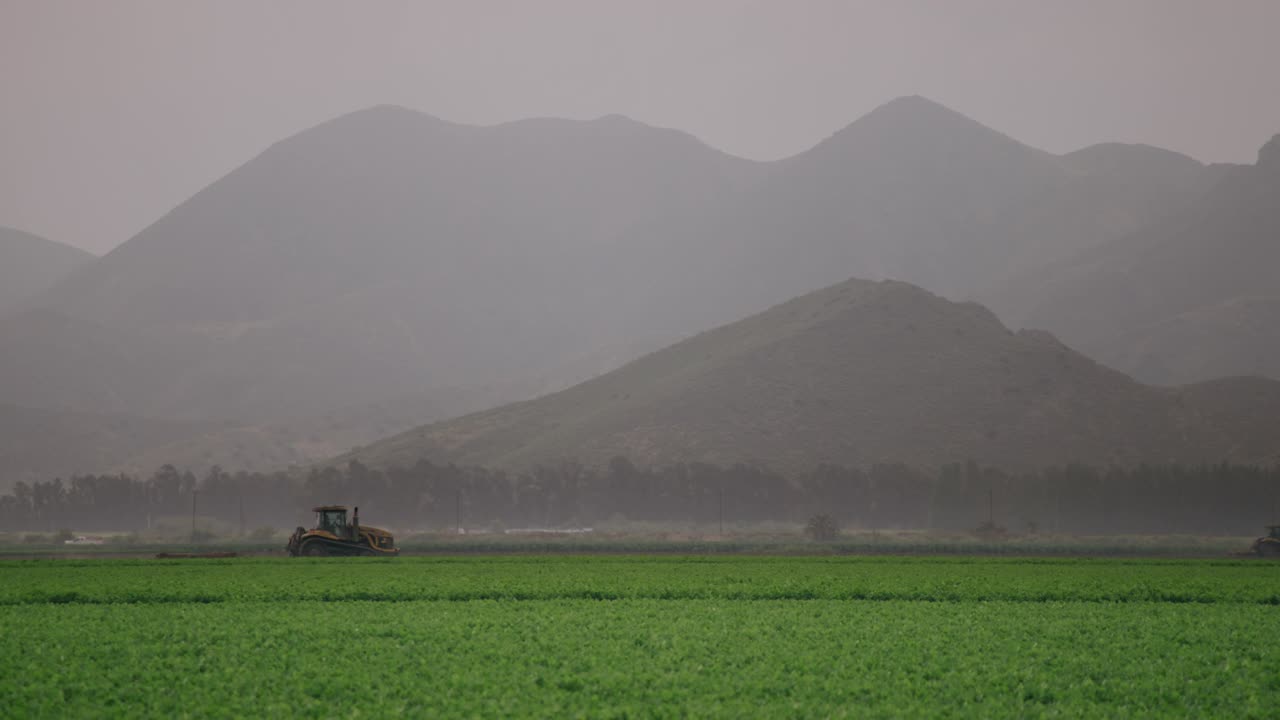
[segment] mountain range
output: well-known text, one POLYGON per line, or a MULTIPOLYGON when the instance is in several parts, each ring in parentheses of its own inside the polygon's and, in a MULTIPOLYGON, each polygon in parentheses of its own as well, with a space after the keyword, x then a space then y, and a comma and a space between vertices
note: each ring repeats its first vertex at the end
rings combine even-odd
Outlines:
MULTIPOLYGON (((1258 192, 1259 167, 1207 166, 1180 154, 1145 146, 1103 144, 1060 156, 1037 150, 924 98, 906 97, 889 102, 797 156, 766 163, 733 158, 684 133, 609 115, 592 121, 534 119, 487 127, 459 125, 401 107, 381 106, 349 114, 284 139, 185 202, 119 247, 0 314, 0 403, 26 408, 180 421, 201 432, 143 457, 196 457, 234 469, 247 438, 270 439, 253 457, 304 461, 416 425, 566 388, 650 351, 851 276, 910 281, 951 299, 981 298, 1017 325, 1039 325, 1133 372, 1129 358, 1165 352, 1158 325, 1190 311, 1212 316, 1212 305, 1171 304, 1169 315, 1143 311, 1128 325, 1108 316, 1075 324, 1073 293, 1094 297, 1089 284, 1123 258, 1178 237, 1212 239, 1220 222, 1244 222, 1229 210, 1258 192), (1201 206, 1229 208, 1218 214, 1187 215, 1201 206)), ((1162 359, 1183 380, 1210 377, 1191 354, 1162 359)), ((1208 294, 1230 314, 1246 299, 1208 294)), ((1206 328, 1232 323, 1195 318, 1206 328)))

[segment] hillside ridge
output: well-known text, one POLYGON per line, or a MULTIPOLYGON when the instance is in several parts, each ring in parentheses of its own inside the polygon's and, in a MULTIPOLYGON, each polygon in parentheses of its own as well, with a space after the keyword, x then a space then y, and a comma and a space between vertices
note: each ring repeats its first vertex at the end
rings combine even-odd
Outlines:
MULTIPOLYGON (((829 463, 851 465, 897 462, 933 467, 971 459, 997 467, 1024 468, 1076 462, 1125 465, 1164 461, 1261 460, 1280 448, 1280 430, 1252 434, 1246 443, 1232 435, 1241 430, 1231 406, 1220 407, 1209 421, 1199 409, 1216 396, 1203 388, 1172 391, 1142 385, 1073 351, 1045 332, 1011 332, 981 304, 951 302, 904 282, 852 280, 793 299, 743 320, 705 332, 634 361, 617 370, 555 394, 418 428, 339 458, 376 466, 409 465, 421 458, 516 469, 571 458, 597 465, 621 455, 642 463, 743 462, 794 469, 829 463)), ((1238 401, 1244 414, 1260 412, 1280 420, 1280 382, 1258 381, 1266 391, 1238 401)))

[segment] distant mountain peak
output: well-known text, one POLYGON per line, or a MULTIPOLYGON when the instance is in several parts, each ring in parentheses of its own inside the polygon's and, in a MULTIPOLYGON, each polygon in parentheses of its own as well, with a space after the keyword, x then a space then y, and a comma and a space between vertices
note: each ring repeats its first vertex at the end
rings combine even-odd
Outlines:
POLYGON ((379 104, 356 110, 336 117, 327 122, 335 123, 372 119, 384 120, 389 119, 409 119, 419 121, 446 122, 435 116, 406 106, 394 104, 379 104))
POLYGON ((1272 168, 1280 170, 1280 133, 1272 137, 1259 151, 1257 165, 1260 167, 1272 168))
POLYGON ((288 143, 291 139, 335 132, 344 134, 348 132, 377 135, 382 133, 402 131, 410 128, 433 127, 443 127, 456 125, 436 116, 403 106, 391 104, 380 104, 340 115, 279 142, 288 143))
POLYGON ((938 102, 919 95, 900 96, 877 107, 854 123, 854 125, 878 120, 934 124, 965 125, 989 129, 975 120, 938 102))
POLYGON ((1153 159, 1182 164, 1189 167, 1202 167, 1203 163, 1183 153, 1147 144, 1141 143, 1102 142, 1093 144, 1066 154, 1063 158, 1072 159, 1102 161, 1108 159, 1153 159))
POLYGON ((1022 143, 940 103, 918 95, 911 95, 896 98, 874 109, 820 143, 818 147, 907 147, 940 149, 961 146, 987 146, 991 144, 1026 147, 1022 143))
POLYGON ((909 112, 940 112, 958 115, 961 114, 938 102, 918 94, 911 94, 897 97, 881 105, 876 109, 882 111, 909 112))
POLYGON ((1113 142, 1106 142, 1088 146, 1059 157, 1061 164, 1075 172, 1091 176, 1103 176, 1118 179, 1124 178, 1130 182, 1161 185, 1178 184, 1184 186, 1201 182, 1201 172, 1205 166, 1196 159, 1181 153, 1145 144, 1132 144, 1113 142))
POLYGON ((354 112, 361 113, 401 113, 426 114, 402 105, 391 103, 380 103, 354 112))
POLYGON ((645 125, 638 121, 625 115, 617 113, 610 113, 597 118, 592 122, 600 124, 621 125, 633 126, 638 125, 645 125))

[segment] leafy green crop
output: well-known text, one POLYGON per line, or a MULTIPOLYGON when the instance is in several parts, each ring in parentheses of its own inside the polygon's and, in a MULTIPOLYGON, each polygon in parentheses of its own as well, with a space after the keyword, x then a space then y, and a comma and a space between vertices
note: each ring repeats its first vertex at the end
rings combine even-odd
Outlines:
POLYGON ((346 601, 624 599, 808 600, 1053 601, 1166 602, 1280 604, 1280 564, 1243 560, 1211 561, 849 557, 827 558, 695 557, 507 557, 480 558, 296 559, 61 561, 0 561, 5 582, 0 588, 0 605, 39 603, 133 603, 346 601))
POLYGON ((393 561, 320 560, 19 562, 0 564, 0 714, 7 717, 178 716, 204 717, 693 716, 743 717, 1122 716, 1271 717, 1280 705, 1280 565, 1260 562, 1044 561, 864 558, 404 558, 393 561))

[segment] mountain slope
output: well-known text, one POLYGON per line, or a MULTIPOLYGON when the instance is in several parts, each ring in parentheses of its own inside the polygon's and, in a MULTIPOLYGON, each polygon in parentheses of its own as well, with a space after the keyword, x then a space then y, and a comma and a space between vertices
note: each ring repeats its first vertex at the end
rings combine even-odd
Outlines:
POLYGON ((1280 315, 1280 295, 1256 297, 1238 297, 1182 313, 1093 342, 1083 350, 1111 367, 1123 368, 1146 381, 1159 384, 1175 384, 1235 376, 1259 376, 1280 379, 1280 333, 1276 320, 1280 315))
POLYGON ((1204 167, 1201 163, 1183 154, 1143 144, 1099 143, 1061 156, 1061 164, 1084 175, 1128 180, 1136 185, 1173 187, 1178 189, 1193 190, 1200 184, 1204 167))
POLYGON ((88 252, 7 227, 0 227, 0 316, 12 310, 22 302, 47 289, 93 261, 95 257, 88 252))
MULTIPOLYGON (((173 422, 126 416, 83 413, 61 410, 36 409, 0 404, 0 490, 6 490, 16 482, 47 481, 59 476, 65 480, 75 473, 101 473, 111 471, 136 453, 210 428, 206 425, 173 422)), ((146 469, 152 472, 157 466, 146 469)))
POLYGON ((703 327, 718 324, 853 275, 907 280, 956 297, 986 286, 993 274, 987 266, 997 238, 1004 236, 991 225, 1001 213, 1052 189, 1070 175, 1050 154, 1030 148, 925 98, 905 97, 883 105, 802 154, 769 164, 764 181, 731 198, 728 206, 706 206, 698 216, 676 218, 660 235, 670 238, 664 251, 682 250, 682 259, 694 268, 685 273, 706 280, 700 285, 669 289, 685 308, 713 308, 717 312, 699 316, 703 327))
MULTIPOLYGON (((116 397, 121 404, 97 409, 252 420, 295 417, 422 391, 477 385, 555 372, 563 360, 645 335, 619 325, 615 309, 645 286, 643 276, 625 273, 625 253, 617 253, 618 233, 647 217, 708 201, 750 180, 757 165, 712 150, 689 136, 610 116, 590 123, 541 119, 482 129, 455 125, 400 108, 380 107, 340 118, 283 141, 202 192, 98 262, 75 281, 45 296, 43 310, 95 326, 179 338, 199 353, 151 370, 159 388, 116 397)), ((136 345, 138 356, 156 365, 146 345, 136 345)))
POLYGON ((619 454, 641 462, 759 462, 777 467, 807 467, 826 462, 856 465, 900 461, 929 466, 970 459, 999 467, 1034 467, 1074 461, 1122 465, 1157 461, 1270 460, 1280 447, 1280 383, 1264 382, 1226 404, 1210 389, 1162 390, 1148 387, 1094 363, 1041 332, 1011 333, 981 305, 952 303, 906 283, 851 280, 776 306, 765 312, 692 338, 557 394, 416 429, 345 456, 376 465, 413 464, 419 457, 513 468, 570 457, 600 464, 619 454))
POLYGON ((923 97, 903 97, 882 106, 800 155, 764 165, 759 182, 743 184, 743 190, 683 212, 662 214, 630 234, 618 273, 638 272, 651 283, 647 300, 621 317, 649 334, 676 337, 654 318, 687 319, 685 330, 714 326, 853 275, 906 280, 953 298, 975 297, 1003 283, 1010 274, 1050 263, 1119 237, 1170 212, 1205 190, 1214 172, 1190 158, 1163 150, 1116 145, 1094 148, 1059 157, 1027 146, 923 97))
POLYGON ((178 328, 144 329, 128 327, 111 327, 54 310, 30 307, 0 317, 0 402, 32 407, 116 414, 145 415, 143 399, 162 405, 164 397, 179 380, 184 370, 198 362, 207 345, 204 339, 178 328))
POLYGON ((702 202, 708 192, 749 173, 755 164, 719 153, 686 135, 611 116, 594 121, 532 120, 491 127, 457 126, 401 107, 381 106, 337 118, 282 141, 201 192, 110 254, 79 282, 55 295, 53 306, 108 322, 175 324, 223 329, 278 316, 355 291, 411 281, 436 294, 501 273, 508 282, 565 260, 551 253, 593 253, 609 243, 609 233, 666 206, 702 202))
POLYGON ((1149 146, 1106 143, 1085 148, 1060 157, 1058 163, 1072 174, 1055 187, 1007 210, 995 223, 1000 237, 998 249, 987 257, 998 277, 992 277, 980 297, 1003 286, 1010 276, 1040 268, 1117 239, 1169 215, 1208 192, 1222 172, 1217 167, 1207 167, 1185 155, 1149 146))
POLYGON ((1033 274, 996 302, 999 307, 1012 309, 1013 322, 1048 328, 1072 344, 1088 349, 1099 357, 1124 361, 1120 367, 1153 381, 1183 381, 1208 378, 1227 367, 1269 369, 1251 358, 1264 357, 1280 340, 1280 329, 1273 323, 1255 323, 1247 316, 1261 306, 1251 300, 1279 297, 1274 269, 1280 265, 1280 139, 1279 135, 1261 150, 1257 165, 1232 168, 1213 189, 1179 211, 1126 236, 1033 274), (1238 349, 1227 356, 1227 344, 1214 352, 1221 360, 1209 360, 1204 349, 1187 346, 1193 337, 1210 340, 1219 338, 1238 349), (1154 357, 1142 347, 1175 354, 1166 358, 1154 357), (1233 340, 1226 337, 1232 327, 1240 328, 1233 340), (1205 356, 1201 363, 1190 356, 1205 356))

